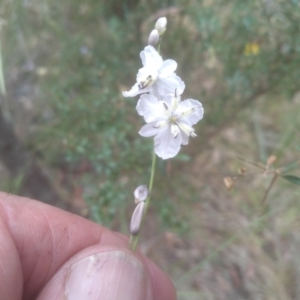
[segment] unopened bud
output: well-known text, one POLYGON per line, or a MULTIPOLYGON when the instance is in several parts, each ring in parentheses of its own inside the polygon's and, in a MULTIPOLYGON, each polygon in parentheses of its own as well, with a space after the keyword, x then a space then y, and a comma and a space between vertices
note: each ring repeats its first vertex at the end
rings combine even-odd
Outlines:
POLYGON ((166 17, 161 17, 163 18, 159 18, 156 23, 155 26, 155 28, 158 32, 160 36, 163 35, 166 29, 167 21, 166 17))
POLYGON ((135 202, 137 204, 141 202, 144 202, 147 198, 149 194, 149 193, 148 189, 146 185, 141 185, 137 187, 134 192, 135 202))
POLYGON ((130 234, 134 236, 138 234, 141 226, 141 222, 142 220, 145 203, 146 202, 140 202, 136 207, 133 213, 130 224, 130 234))
POLYGON ((158 44, 159 40, 159 34, 157 30, 155 29, 153 30, 152 30, 149 36, 148 41, 148 45, 155 46, 158 44))

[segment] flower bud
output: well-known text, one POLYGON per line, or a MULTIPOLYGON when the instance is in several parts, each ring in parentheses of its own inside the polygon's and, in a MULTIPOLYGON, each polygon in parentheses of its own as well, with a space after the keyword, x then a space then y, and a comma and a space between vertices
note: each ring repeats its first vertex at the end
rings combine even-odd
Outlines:
POLYGON ((136 207, 133 213, 130 224, 130 231, 131 235, 135 236, 136 235, 139 233, 140 228, 143 215, 144 208, 145 206, 145 202, 140 202, 136 207))
POLYGON ((152 30, 149 36, 148 41, 148 45, 155 46, 158 44, 159 40, 159 34, 157 30, 155 29, 153 30, 152 30))
POLYGON ((144 202, 147 198, 149 194, 149 193, 148 189, 146 185, 141 185, 137 187, 134 192, 135 202, 137 204, 141 202, 144 202))
POLYGON ((167 21, 166 17, 161 17, 163 18, 159 18, 156 23, 155 26, 155 28, 158 32, 160 36, 163 35, 166 29, 167 21))

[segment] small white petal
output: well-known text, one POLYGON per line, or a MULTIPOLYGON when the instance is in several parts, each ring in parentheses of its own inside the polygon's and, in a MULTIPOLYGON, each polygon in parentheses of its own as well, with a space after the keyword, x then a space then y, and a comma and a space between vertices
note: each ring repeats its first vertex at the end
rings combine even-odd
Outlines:
POLYGON ((161 99, 163 103, 165 103, 166 106, 167 104, 168 110, 172 110, 172 103, 174 96, 174 94, 169 94, 167 95, 166 95, 161 99))
POLYGON ((176 111, 176 115, 180 116, 179 117, 179 122, 183 121, 191 126, 195 124, 200 120, 203 118, 204 110, 202 105, 199 101, 192 99, 188 99, 180 102, 176 111))
POLYGON ((170 76, 177 68, 177 64, 174 60, 170 59, 164 61, 160 69, 159 70, 159 76, 160 78, 164 78, 170 76))
POLYGON ((163 97, 163 96, 171 94, 174 95, 176 90, 177 95, 181 95, 183 93, 185 86, 184 82, 175 74, 174 73, 169 76, 170 77, 164 78, 160 78, 159 76, 156 82, 156 85, 158 89, 158 93, 163 97))
POLYGON ((143 116, 146 122, 147 123, 160 120, 163 119, 167 119, 167 115, 165 113, 165 109, 164 109, 162 101, 159 101, 154 95, 150 94, 145 94, 140 97, 136 108, 139 114, 139 115, 143 116))
POLYGON ((147 67, 153 68, 158 70, 162 65, 163 64, 163 60, 162 58, 153 46, 148 45, 148 46, 145 47, 143 51, 141 51, 140 56, 144 67, 149 68, 147 67))
POLYGON ((156 122, 152 122, 150 123, 145 125, 140 129, 139 133, 141 136, 148 137, 157 135, 161 129, 157 128, 154 127, 154 126, 156 122))
POLYGON ((158 76, 158 72, 156 68, 149 68, 151 67, 145 68, 146 67, 139 69, 138 73, 136 77, 136 81, 140 83, 140 82, 145 81, 143 82, 148 82, 147 85, 147 86, 151 85, 156 81, 158 76))
POLYGON ((133 97, 137 95, 138 93, 139 95, 140 89, 139 91, 138 83, 137 83, 130 89, 132 90, 127 91, 123 91, 122 93, 124 97, 133 97))
POLYGON ((187 135, 183 132, 181 132, 182 139, 182 143, 180 144, 185 145, 187 145, 189 141, 189 136, 187 135))
POLYGON ((138 82, 130 89, 132 90, 127 91, 123 91, 122 93, 124 97, 133 97, 139 94, 146 93, 152 90, 151 86, 149 87, 145 87, 144 89, 140 89, 139 85, 141 84, 138 82))
POLYGON ((158 128, 160 129, 168 125, 168 124, 167 120, 160 120, 156 122, 155 123, 153 126, 154 128, 158 128))
POLYGON ((139 82, 146 79, 150 72, 149 73, 149 68, 146 68, 144 67, 139 69, 136 77, 136 81, 139 82))
POLYGON ((178 134, 176 138, 174 138, 169 127, 166 129, 162 130, 156 135, 154 139, 155 147, 155 152, 160 158, 165 159, 171 158, 177 155, 180 149, 181 143, 182 143, 182 139, 181 134, 178 134))

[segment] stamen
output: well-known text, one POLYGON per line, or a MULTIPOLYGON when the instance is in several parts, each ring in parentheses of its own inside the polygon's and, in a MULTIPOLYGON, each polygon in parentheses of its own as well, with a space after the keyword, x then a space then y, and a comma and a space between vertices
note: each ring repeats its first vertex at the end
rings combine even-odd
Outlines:
POLYGON ((152 75, 148 75, 150 76, 147 76, 146 80, 142 81, 138 84, 139 89, 141 90, 153 84, 152 75))
POLYGON ((144 89, 145 87, 145 81, 143 81, 139 83, 138 86, 140 90, 144 89))
POLYGON ((180 130, 177 125, 173 124, 171 126, 171 132, 174 138, 176 138, 178 135, 180 131, 180 130))

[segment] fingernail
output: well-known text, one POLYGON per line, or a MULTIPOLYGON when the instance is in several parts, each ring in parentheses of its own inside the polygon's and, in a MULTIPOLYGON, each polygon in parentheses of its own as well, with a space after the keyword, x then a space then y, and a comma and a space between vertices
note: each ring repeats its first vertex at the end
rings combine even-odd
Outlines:
POLYGON ((153 300, 151 292, 149 279, 145 268, 139 260, 133 256, 123 251, 110 251, 108 252, 100 252, 82 259, 71 265, 66 277, 65 286, 65 300, 99 299, 104 300, 153 300))

